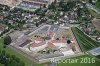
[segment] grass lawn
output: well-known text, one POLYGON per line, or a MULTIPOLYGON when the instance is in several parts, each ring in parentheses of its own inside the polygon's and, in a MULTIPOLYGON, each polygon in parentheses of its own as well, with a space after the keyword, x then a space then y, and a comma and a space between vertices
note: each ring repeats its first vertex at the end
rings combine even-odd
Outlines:
POLYGON ((97 42, 93 40, 87 36, 80 30, 77 28, 72 28, 72 30, 74 33, 76 37, 76 38, 78 41, 80 45, 83 50, 83 51, 87 51, 95 48, 100 46, 100 44, 97 42))
POLYGON ((46 62, 48 63, 37 64, 34 66, 50 66, 51 63, 50 62, 46 62))
POLYGON ((0 64, 0 66, 5 66, 2 64, 0 64))
POLYGON ((89 9, 88 10, 93 17, 98 17, 96 18, 100 17, 100 15, 93 11, 94 10, 89 9))
MULTIPOLYGON (((47 65, 51 63, 49 63, 37 64, 33 62, 27 58, 18 53, 10 48, 9 47, 3 48, 3 39, 0 39, 0 49, 5 50, 7 54, 8 52, 10 55, 14 55, 19 58, 21 59, 19 60, 22 60, 25 64, 25 66, 33 66, 31 65, 40 66, 49 66, 47 65)), ((1 66, 1 65, 0 64, 0 66, 1 66)))
POLYGON ((0 49, 5 50, 7 54, 8 52, 10 55, 14 55, 19 58, 20 58, 20 60, 24 61, 26 66, 31 66, 32 65, 32 61, 27 58, 16 52, 10 48, 6 47, 7 48, 3 48, 3 39, 0 39, 0 49))
POLYGON ((100 8, 100 2, 96 2, 98 3, 95 3, 95 5, 99 10, 100 8))
POLYGON ((79 60, 75 63, 74 61, 74 63, 70 63, 68 60, 67 63, 58 63, 57 66, 99 66, 100 64, 100 60, 99 60, 96 58, 92 57, 88 55, 83 55, 85 56, 80 56, 75 58, 71 58, 75 60, 75 59, 79 60), (82 62, 84 63, 81 63, 83 58, 84 59, 86 58, 89 59, 82 62), (90 62, 89 60, 90 58, 90 62), (93 59, 93 63, 92 61, 93 59), (86 62, 86 63, 85 64, 85 62, 86 62))
POLYGON ((89 0, 86 0, 87 3, 89 3, 89 0))

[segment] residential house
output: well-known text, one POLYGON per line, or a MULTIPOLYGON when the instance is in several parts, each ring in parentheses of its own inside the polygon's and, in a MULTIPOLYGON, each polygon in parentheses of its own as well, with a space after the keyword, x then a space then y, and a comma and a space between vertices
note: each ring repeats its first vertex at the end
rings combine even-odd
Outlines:
POLYGON ((0 24, 0 34, 1 34, 6 30, 9 28, 5 25, 3 24, 0 24))

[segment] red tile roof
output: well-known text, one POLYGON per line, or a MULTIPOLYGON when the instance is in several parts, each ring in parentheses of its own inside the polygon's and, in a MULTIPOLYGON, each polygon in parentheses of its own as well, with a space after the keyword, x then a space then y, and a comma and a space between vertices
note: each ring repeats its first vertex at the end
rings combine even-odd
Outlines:
POLYGON ((54 33, 53 32, 49 32, 49 36, 51 39, 54 35, 54 33))
POLYGON ((53 48, 57 47, 52 43, 50 41, 48 44, 48 47, 53 48))
POLYGON ((39 41, 43 41, 43 39, 39 37, 36 37, 32 36, 32 39, 39 41))
POLYGON ((67 41, 65 40, 53 40, 50 42, 55 43, 67 43, 67 41))
POLYGON ((39 43, 32 44, 32 47, 38 47, 43 45, 47 43, 44 41, 42 41, 39 43))

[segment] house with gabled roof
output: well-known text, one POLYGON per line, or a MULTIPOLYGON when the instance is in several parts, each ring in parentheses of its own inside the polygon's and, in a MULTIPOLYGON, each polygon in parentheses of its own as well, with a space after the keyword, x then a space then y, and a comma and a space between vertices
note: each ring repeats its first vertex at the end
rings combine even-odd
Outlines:
POLYGON ((0 24, 0 34, 1 34, 6 30, 9 28, 5 25, 3 24, 0 24))
POLYGON ((45 40, 39 37, 34 37, 33 35, 31 39, 34 40, 35 43, 39 43, 40 42, 45 40))
POLYGON ((36 52, 43 50, 46 46, 47 48, 47 45, 45 41, 41 41, 40 43, 33 43, 30 48, 31 51, 36 52))

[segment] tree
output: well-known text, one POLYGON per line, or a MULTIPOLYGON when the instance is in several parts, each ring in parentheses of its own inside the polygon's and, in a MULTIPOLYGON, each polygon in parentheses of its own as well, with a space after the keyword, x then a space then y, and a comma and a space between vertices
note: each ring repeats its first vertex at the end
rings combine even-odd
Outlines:
POLYGON ((72 42, 69 40, 67 40, 67 43, 70 44, 72 42))
POLYGON ((16 57, 15 59, 17 63, 18 62, 19 64, 20 60, 20 59, 16 57))
POLYGON ((5 38, 4 36, 4 43, 5 45, 9 45, 11 42, 11 37, 10 36, 6 36, 5 38))
POLYGON ((21 60, 14 55, 11 55, 5 52, 5 50, 0 50, 0 66, 25 66, 25 64, 23 61, 19 61, 21 60))
POLYGON ((44 3, 43 8, 46 8, 46 5, 44 3))
POLYGON ((53 1, 48 7, 48 9, 56 10, 54 9, 56 9, 55 4, 53 1))
POLYGON ((38 25, 40 24, 36 23, 36 27, 40 26, 38 25))
POLYGON ((59 38, 56 38, 56 40, 59 40, 59 38))
POLYGON ((25 66, 25 63, 21 61, 22 62, 19 62, 18 66, 25 66))
POLYGON ((92 3, 92 0, 89 0, 89 3, 92 3))
POLYGON ((77 1, 71 1, 69 0, 67 3, 67 9, 70 10, 75 6, 76 2, 77 1))
POLYGON ((63 7, 64 3, 64 1, 62 0, 59 2, 59 7, 63 7))
POLYGON ((3 48, 6 48, 6 45, 4 44, 3 48))

